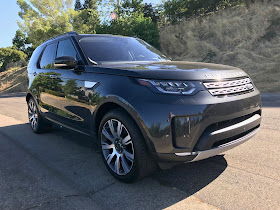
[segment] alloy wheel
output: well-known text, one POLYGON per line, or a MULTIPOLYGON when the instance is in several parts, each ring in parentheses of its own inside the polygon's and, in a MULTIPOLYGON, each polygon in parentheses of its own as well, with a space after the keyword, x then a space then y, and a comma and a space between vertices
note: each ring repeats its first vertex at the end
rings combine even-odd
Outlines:
POLYGON ((104 157, 108 165, 116 174, 120 175, 124 175, 128 174, 131 170, 134 162, 134 149, 132 140, 130 135, 127 129, 124 124, 123 124, 118 120, 114 119, 110 119, 102 126, 101 142, 102 150, 104 157))
POLYGON ((36 130, 38 126, 38 111, 36 106, 33 100, 30 100, 28 104, 28 115, 30 124, 33 130, 36 130))

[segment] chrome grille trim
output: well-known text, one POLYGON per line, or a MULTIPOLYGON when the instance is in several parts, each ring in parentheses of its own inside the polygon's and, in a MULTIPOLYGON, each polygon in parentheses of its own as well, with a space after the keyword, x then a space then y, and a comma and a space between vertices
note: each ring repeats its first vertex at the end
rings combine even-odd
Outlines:
POLYGON ((222 82, 216 82, 204 83, 205 87, 209 89, 214 88, 231 87, 247 84, 252 82, 251 81, 250 78, 244 78, 246 79, 234 80, 222 82))
POLYGON ((221 96, 226 95, 237 94, 254 90, 254 87, 250 78, 243 78, 245 79, 240 79, 227 81, 219 82, 207 82, 203 83, 204 85, 213 96, 221 96))

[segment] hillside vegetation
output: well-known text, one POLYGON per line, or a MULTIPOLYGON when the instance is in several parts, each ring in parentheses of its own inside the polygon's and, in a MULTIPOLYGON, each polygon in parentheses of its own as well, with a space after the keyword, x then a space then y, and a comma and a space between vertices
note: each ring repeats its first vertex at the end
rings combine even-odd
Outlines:
POLYGON ((25 92, 27 89, 28 83, 27 72, 27 68, 25 67, 19 67, 21 68, 15 67, 17 68, 12 68, 6 71, 2 72, 0 72, 0 93, 6 93, 21 92, 25 92))
POLYGON ((252 4, 249 8, 243 7, 230 8, 219 12, 202 17, 188 19, 176 25, 166 27, 161 29, 160 34, 160 41, 161 49, 165 54, 169 56, 174 60, 199 61, 205 62, 220 63, 239 67, 246 71, 252 78, 259 89, 263 91, 280 91, 280 1, 271 1, 268 3, 258 3, 252 4))

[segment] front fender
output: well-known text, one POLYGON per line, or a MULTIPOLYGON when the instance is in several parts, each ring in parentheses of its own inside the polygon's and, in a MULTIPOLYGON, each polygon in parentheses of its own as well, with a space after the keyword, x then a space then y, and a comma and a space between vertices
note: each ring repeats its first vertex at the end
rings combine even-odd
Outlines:
MULTIPOLYGON (((94 129, 94 133, 98 134, 98 130, 99 124, 101 120, 99 120, 98 121, 100 112, 104 113, 103 107, 107 107, 108 104, 115 105, 112 107, 120 108, 127 112, 131 117, 134 121, 140 130, 144 138, 149 150, 152 152, 156 151, 152 142, 147 135, 146 131, 147 129, 141 117, 140 116, 129 102, 122 98, 116 95, 109 95, 105 97, 105 99, 100 102, 96 108, 93 117, 94 121, 93 125, 94 129)), ((110 110, 106 111, 107 112, 110 110)))

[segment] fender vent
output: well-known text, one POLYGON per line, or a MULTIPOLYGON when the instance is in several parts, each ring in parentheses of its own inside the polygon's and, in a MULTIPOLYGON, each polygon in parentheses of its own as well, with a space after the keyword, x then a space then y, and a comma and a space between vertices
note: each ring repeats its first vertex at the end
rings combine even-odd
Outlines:
POLYGON ((244 78, 242 79, 232 80, 217 82, 205 82, 203 83, 204 85, 213 96, 219 96, 232 95, 236 95, 250 92, 254 91, 254 87, 250 78, 244 78))

